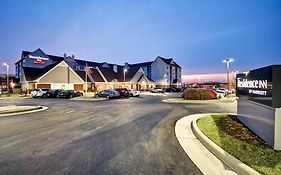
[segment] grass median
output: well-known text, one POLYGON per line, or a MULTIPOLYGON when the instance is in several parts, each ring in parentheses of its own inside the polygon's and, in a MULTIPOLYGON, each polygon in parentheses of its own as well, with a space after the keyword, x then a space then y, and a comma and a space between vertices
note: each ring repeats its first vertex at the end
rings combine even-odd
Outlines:
POLYGON ((262 174, 269 175, 281 175, 281 151, 276 151, 271 148, 262 140, 253 133, 238 120, 236 116, 220 115, 213 115, 209 117, 202 118, 197 121, 197 125, 202 132, 214 142, 226 151, 246 164, 262 174))

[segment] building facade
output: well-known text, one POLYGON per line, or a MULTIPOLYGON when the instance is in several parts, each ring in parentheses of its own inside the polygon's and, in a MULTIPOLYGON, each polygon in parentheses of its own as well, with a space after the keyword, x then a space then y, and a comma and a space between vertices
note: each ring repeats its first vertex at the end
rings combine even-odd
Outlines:
POLYGON ((154 81, 156 86, 159 87, 180 87, 182 82, 181 79, 181 67, 171 58, 168 59, 158 56, 154 61, 141 63, 137 64, 132 64, 128 66, 131 67, 141 67, 144 71, 145 75, 149 78, 154 81))
POLYGON ((101 63, 76 59, 72 56, 67 56, 65 53, 63 57, 45 54, 40 48, 32 52, 23 51, 20 60, 15 63, 16 77, 20 79, 20 82, 23 92, 29 92, 35 88, 62 89, 70 89, 87 92, 90 91, 99 91, 103 89, 112 89, 122 87, 131 88, 139 90, 149 90, 156 86, 180 86, 181 82, 181 68, 171 59, 166 59, 158 56, 154 61, 136 64, 130 64, 126 63, 123 65, 110 64, 105 62, 101 63))

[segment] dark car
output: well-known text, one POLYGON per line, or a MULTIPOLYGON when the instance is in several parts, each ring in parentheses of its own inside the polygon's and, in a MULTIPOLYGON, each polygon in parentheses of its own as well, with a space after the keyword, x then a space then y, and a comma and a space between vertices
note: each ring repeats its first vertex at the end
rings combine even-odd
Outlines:
POLYGON ((163 90, 166 92, 177 92, 175 88, 167 88, 163 90))
POLYGON ((114 98, 118 98, 120 96, 119 92, 118 92, 114 90, 103 90, 96 94, 97 97, 104 97, 109 99, 114 98))
POLYGON ((46 92, 45 97, 50 98, 54 98, 58 97, 58 95, 61 90, 50 90, 46 92))
POLYGON ((119 92, 120 96, 119 94, 119 97, 129 97, 130 95, 129 90, 126 88, 115 88, 117 89, 113 89, 118 92, 119 92))
POLYGON ((71 98, 81 96, 83 96, 83 93, 77 91, 71 90, 64 90, 59 92, 57 97, 62 98, 71 98))

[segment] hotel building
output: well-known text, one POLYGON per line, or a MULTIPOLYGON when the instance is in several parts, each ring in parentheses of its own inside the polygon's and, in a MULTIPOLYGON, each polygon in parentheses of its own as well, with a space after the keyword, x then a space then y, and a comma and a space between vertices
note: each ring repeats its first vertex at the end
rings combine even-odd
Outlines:
POLYGON ((126 63, 123 65, 112 64, 104 62, 100 63, 85 60, 75 59, 74 56, 67 56, 65 53, 63 57, 45 54, 40 48, 32 52, 23 51, 20 60, 15 63, 16 77, 20 79, 21 87, 23 92, 29 92, 35 88, 62 89, 72 89, 78 91, 89 91, 87 92, 99 91, 103 89, 112 89, 120 87, 132 88, 139 90, 149 90, 155 86, 162 87, 177 87, 181 85, 181 67, 177 64, 176 64, 172 58, 168 59, 158 56, 154 61, 135 64, 130 64, 126 63))

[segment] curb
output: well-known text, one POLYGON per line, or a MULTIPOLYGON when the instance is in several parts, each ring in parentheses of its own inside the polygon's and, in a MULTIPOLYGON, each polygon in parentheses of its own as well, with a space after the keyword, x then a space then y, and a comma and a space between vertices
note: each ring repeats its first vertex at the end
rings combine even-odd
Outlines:
MULTIPOLYGON (((170 99, 166 99, 162 100, 162 102, 169 103, 177 103, 181 104, 188 103, 221 103, 226 102, 222 100, 215 100, 217 99, 213 100, 194 100, 178 101, 168 101, 173 99, 175 98, 168 98, 170 99)), ((237 100, 236 98, 229 101, 226 101, 227 104, 228 103, 232 103, 236 101, 237 100)))
POLYGON ((201 132, 198 127, 196 121, 200 118, 207 117, 210 115, 206 114, 202 114, 200 117, 192 121, 191 128, 194 134, 205 147, 209 150, 217 157, 228 165, 236 172, 239 174, 244 175, 260 175, 260 173, 259 173, 253 169, 225 151, 220 147, 217 145, 201 132))
POLYGON ((37 107, 27 109, 17 110, 13 110, 6 112, 2 112, 0 113, 0 117, 8 116, 17 115, 31 113, 43 111, 48 109, 48 107, 46 106, 35 106, 37 107))

